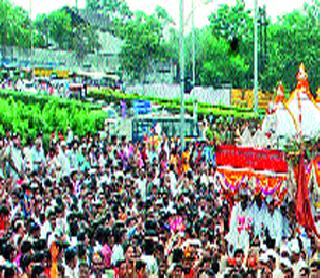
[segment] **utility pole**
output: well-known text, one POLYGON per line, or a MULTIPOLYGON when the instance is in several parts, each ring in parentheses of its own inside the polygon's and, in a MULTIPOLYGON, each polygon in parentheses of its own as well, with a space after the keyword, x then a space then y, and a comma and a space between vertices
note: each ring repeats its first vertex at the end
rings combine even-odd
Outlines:
POLYGON ((193 61, 192 66, 192 81, 193 89, 195 86, 195 65, 196 61, 195 56, 195 28, 194 15, 195 11, 194 0, 192 0, 192 57, 193 61))
POLYGON ((258 110, 258 65, 258 4, 258 0, 255 0, 254 5, 254 110, 257 114, 258 110))
POLYGON ((32 81, 34 78, 33 61, 33 38, 32 21, 32 0, 29 0, 29 8, 30 24, 30 60, 31 76, 32 81))
POLYGON ((179 39, 180 51, 180 62, 179 60, 180 66, 180 97, 181 95, 180 104, 180 139, 182 151, 184 150, 184 20, 183 22, 184 17, 183 15, 184 5, 183 0, 180 0, 180 35, 179 39))

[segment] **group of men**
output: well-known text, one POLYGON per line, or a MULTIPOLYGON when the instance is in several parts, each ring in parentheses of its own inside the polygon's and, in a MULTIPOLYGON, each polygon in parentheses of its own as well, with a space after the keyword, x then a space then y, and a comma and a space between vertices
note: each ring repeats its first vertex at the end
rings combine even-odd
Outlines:
POLYGON ((44 139, 40 132, 35 141, 28 139, 23 145, 21 136, 8 130, 0 142, 0 266, 1 277, 297 277, 320 277, 319 240, 313 235, 307 235, 296 222, 294 215, 294 199, 288 195, 282 204, 276 206, 273 199, 262 195, 252 196, 245 190, 239 190, 239 201, 226 195, 225 188, 215 174, 214 143, 189 142, 183 150, 179 140, 163 137, 155 144, 147 140, 136 143, 129 142, 124 138, 102 138, 99 133, 80 136, 69 131, 65 134, 53 135, 44 150, 44 139))

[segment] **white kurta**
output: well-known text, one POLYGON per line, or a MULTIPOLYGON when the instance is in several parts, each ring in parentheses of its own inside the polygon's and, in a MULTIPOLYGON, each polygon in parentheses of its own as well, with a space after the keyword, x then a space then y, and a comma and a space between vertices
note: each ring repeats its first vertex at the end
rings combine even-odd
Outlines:
POLYGON ((280 247, 280 245, 282 237, 282 216, 280 210, 277 208, 275 208, 274 212, 271 216, 270 212, 266 213, 265 222, 266 227, 268 230, 270 234, 270 237, 276 241, 275 245, 276 247, 280 247))
MULTIPOLYGON (((228 242, 229 244, 229 248, 231 244, 233 247, 233 253, 236 249, 240 249, 247 250, 249 247, 249 234, 246 229, 250 223, 251 222, 249 214, 249 210, 248 206, 245 210, 242 210, 241 203, 237 203, 239 204, 234 205, 231 215, 229 231, 225 238, 228 242)), ((229 249, 229 253, 231 250, 229 249)))

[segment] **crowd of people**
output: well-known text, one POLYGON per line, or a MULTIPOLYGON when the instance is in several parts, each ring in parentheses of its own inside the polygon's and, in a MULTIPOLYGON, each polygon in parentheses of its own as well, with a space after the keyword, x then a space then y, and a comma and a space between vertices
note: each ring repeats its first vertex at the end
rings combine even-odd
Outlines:
MULTIPOLYGON (((254 196, 242 188, 235 197, 227 195, 221 181, 215 175, 215 143, 190 142, 182 149, 179 140, 160 136, 158 142, 147 140, 134 144, 116 136, 103 138, 99 133, 79 136, 70 130, 66 136, 52 136, 46 151, 41 132, 35 141, 29 140, 23 146, 19 134, 11 133, 9 129, 0 142, 0 277, 214 277, 320 277, 319 262, 320 241, 314 235, 306 233, 296 222, 294 211, 294 196, 288 194, 281 204, 277 204, 272 197, 266 197, 261 194, 254 196)), ((235 131, 231 122, 225 130, 223 142, 233 142, 235 131)), ((224 123, 216 123, 209 119, 210 125, 225 127, 224 123)), ((242 130, 243 122, 237 126, 242 130)), ((316 219, 319 228, 320 219, 316 219)))

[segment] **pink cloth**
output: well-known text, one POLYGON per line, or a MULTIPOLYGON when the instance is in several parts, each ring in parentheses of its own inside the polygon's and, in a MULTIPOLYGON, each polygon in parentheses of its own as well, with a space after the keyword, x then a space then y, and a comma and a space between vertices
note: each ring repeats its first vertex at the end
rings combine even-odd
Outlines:
POLYGON ((111 261, 112 251, 108 245, 106 245, 108 244, 104 245, 101 251, 105 259, 105 265, 108 269, 111 265, 111 261))
POLYGON ((13 263, 18 267, 20 267, 20 260, 22 256, 22 252, 20 251, 16 257, 14 258, 13 263))

